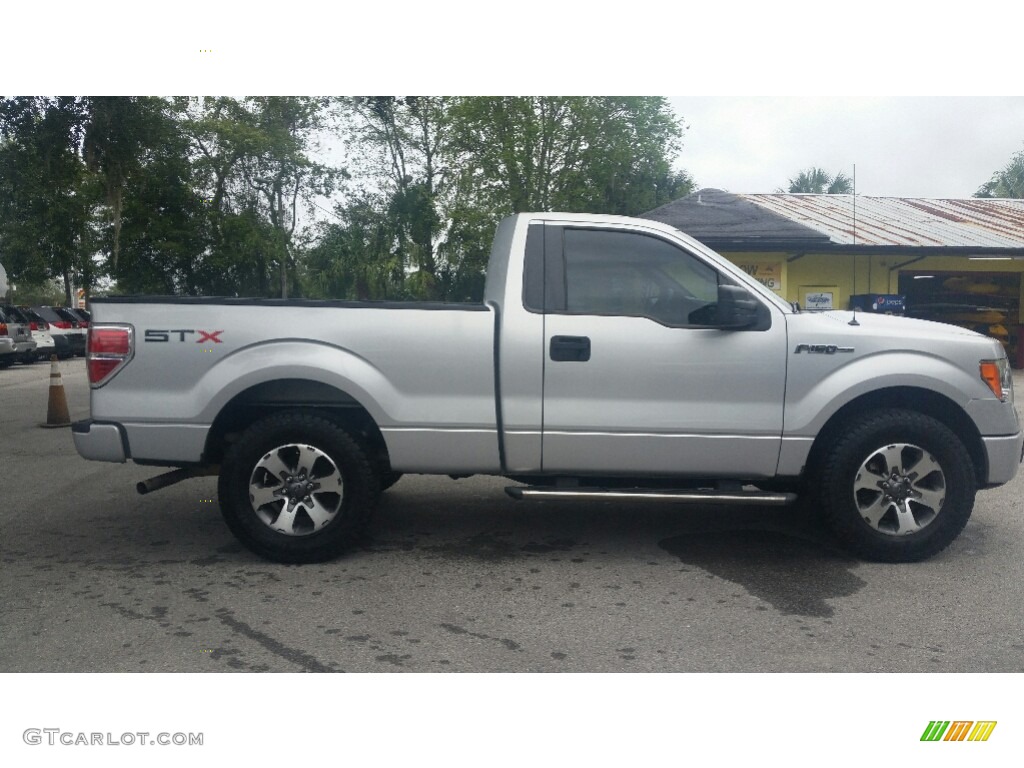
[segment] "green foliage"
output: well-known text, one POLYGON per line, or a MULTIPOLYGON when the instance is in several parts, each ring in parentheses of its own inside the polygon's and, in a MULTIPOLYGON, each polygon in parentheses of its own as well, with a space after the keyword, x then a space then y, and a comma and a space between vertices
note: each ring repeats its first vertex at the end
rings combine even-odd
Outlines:
POLYGON ((109 212, 108 220, 112 230, 112 240, 110 249, 112 270, 117 272, 125 188, 128 183, 141 175, 149 155, 159 150, 171 127, 167 124, 164 113, 166 105, 162 100, 151 97, 130 98, 116 97, 92 97, 84 101, 89 114, 85 129, 82 151, 86 166, 100 177, 109 212))
MULTIPOLYGON (((372 208, 388 225, 379 229, 378 252, 366 264, 378 264, 392 280, 364 280, 370 297, 381 298, 370 286, 385 286, 393 293, 396 273, 408 296, 459 301, 482 298, 483 275, 495 226, 505 214, 531 210, 569 210, 635 215, 687 194, 694 185, 685 172, 671 170, 682 129, 664 99, 640 97, 365 97, 344 101, 359 147, 365 151, 361 171, 375 193, 359 201, 360 209, 372 208)), ((353 259, 351 248, 344 257, 351 268, 365 262, 353 259)), ((352 211, 342 210, 339 217, 346 219, 352 211)))
POLYGON ((494 211, 502 213, 560 210, 617 213, 633 216, 691 191, 693 182, 684 173, 672 173, 671 160, 677 152, 682 128, 664 99, 651 97, 480 97, 459 99, 451 111, 453 143, 464 171, 459 184, 474 187, 494 211))
POLYGON ((70 98, 21 97, 0 101, 0 248, 12 282, 23 280, 39 283, 48 278, 61 278, 65 285, 66 301, 71 302, 71 280, 88 281, 93 273, 91 219, 99 199, 97 187, 92 182, 79 152, 88 115, 83 100, 70 98))
POLYGON ((390 254, 390 245, 393 240, 390 223, 380 212, 378 202, 367 197, 337 209, 340 222, 322 225, 317 244, 307 251, 305 261, 306 273, 305 277, 306 293, 315 298, 335 298, 355 300, 386 299, 403 298, 400 294, 403 277, 401 261, 390 254))
POLYGON ((61 286, 53 281, 47 281, 40 283, 29 283, 24 281, 11 288, 9 302, 19 306, 59 306, 65 304, 66 300, 61 286))
POLYGON ((326 298, 480 300, 493 230, 503 215, 524 210, 590 211, 634 215, 689 193, 693 185, 687 173, 672 168, 683 128, 664 99, 644 97, 363 97, 339 99, 276 97, 25 97, 0 99, 0 252, 13 281, 20 285, 62 283, 68 302, 73 287, 131 293, 282 296, 305 295, 326 298), (329 167, 315 160, 318 139, 332 132, 347 141, 349 169, 329 167), (302 229, 302 214, 340 190, 345 191, 331 221, 302 229))
POLYGON ((852 179, 840 171, 833 176, 819 167, 812 167, 799 173, 797 177, 790 179, 788 190, 777 189, 778 192, 823 194, 850 194, 854 192, 852 179))
POLYGON ((994 174, 990 180, 981 186, 973 196, 980 198, 1024 198, 1024 150, 1015 154, 1007 165, 1002 169, 994 174))
POLYGON ((298 286, 293 273, 295 257, 295 237, 300 205, 332 191, 343 172, 312 161, 315 133, 325 127, 328 100, 303 97, 250 97, 242 100, 223 98, 177 100, 176 105, 183 130, 197 152, 194 159, 195 182, 201 198, 207 205, 207 224, 213 263, 232 265, 225 273, 240 280, 230 292, 286 296, 298 286))
MULTIPOLYGON (((210 240, 206 205, 195 189, 194 166, 190 163, 188 139, 174 119, 168 104, 164 103, 158 113, 149 113, 150 123, 145 126, 144 141, 134 146, 144 148, 129 166, 133 171, 121 177, 121 205, 117 217, 121 224, 106 226, 103 235, 103 249, 110 257, 107 274, 116 280, 116 292, 135 294, 201 294, 209 292, 211 286, 201 276, 210 240)), ((109 180, 103 179, 106 200, 110 199, 109 180)), ((110 210, 104 221, 109 224, 114 211, 110 210)))

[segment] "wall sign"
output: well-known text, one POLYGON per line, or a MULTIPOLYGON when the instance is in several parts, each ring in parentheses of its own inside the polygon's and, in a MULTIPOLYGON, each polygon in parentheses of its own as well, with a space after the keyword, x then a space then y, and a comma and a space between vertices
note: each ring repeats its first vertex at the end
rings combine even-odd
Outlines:
POLYGON ((799 292, 799 303, 802 309, 810 311, 823 311, 835 309, 835 301, 838 291, 837 286, 801 286, 799 292))
POLYGON ((767 263, 738 263, 737 266, 750 276, 766 287, 776 292, 781 294, 783 289, 782 272, 782 262, 769 262, 767 263))

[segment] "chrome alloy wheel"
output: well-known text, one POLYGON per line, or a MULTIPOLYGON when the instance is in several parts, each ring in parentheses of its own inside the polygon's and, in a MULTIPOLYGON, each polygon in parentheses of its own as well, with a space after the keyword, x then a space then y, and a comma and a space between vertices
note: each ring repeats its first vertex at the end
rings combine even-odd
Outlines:
POLYGON ((916 533, 934 521, 941 510, 946 498, 946 480, 941 466, 933 456, 918 446, 906 443, 890 444, 875 451, 860 465, 854 484, 854 499, 861 516, 872 528, 887 535, 904 536, 916 533))
POLYGON ((288 444, 277 447, 266 454, 256 464, 249 481, 249 500, 257 516, 274 531, 291 536, 309 535, 321 529, 333 520, 341 508, 344 494, 344 482, 337 465, 326 453, 311 445, 288 444))

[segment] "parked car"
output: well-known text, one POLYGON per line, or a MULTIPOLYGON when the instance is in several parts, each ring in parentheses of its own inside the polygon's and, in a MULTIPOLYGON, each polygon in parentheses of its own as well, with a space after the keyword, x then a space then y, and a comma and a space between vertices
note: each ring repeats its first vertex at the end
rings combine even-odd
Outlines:
POLYGON ((63 307, 37 306, 32 308, 38 315, 50 325, 51 335, 64 335, 70 345, 71 354, 78 356, 85 356, 86 332, 82 325, 82 321, 68 309, 63 307))
POLYGON ((20 306, 18 308, 24 316, 28 319, 33 336, 37 342, 37 359, 49 359, 51 355, 56 354, 59 359, 64 360, 73 356, 70 342, 65 334, 59 333, 34 310, 30 307, 20 306))
POLYGON ((75 308, 73 307, 68 310, 79 319, 82 327, 87 329, 89 327, 89 323, 91 319, 91 314, 88 310, 81 308, 75 308))
POLYGON ((36 320, 29 316, 27 311, 19 307, 8 307, 9 312, 16 314, 29 325, 32 339, 36 342, 36 350, 25 352, 21 359, 23 363, 30 364, 43 359, 49 359, 51 355, 55 354, 55 343, 50 333, 48 324, 43 321, 36 320))
POLYGON ((30 325, 16 307, 9 305, 0 305, 0 367, 6 367, 17 361, 25 360, 26 356, 34 356, 37 344, 32 338, 30 325))

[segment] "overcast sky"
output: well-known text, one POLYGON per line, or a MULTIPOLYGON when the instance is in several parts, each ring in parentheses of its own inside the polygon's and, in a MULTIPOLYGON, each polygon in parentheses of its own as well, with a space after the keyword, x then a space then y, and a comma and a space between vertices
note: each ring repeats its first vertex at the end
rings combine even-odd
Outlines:
POLYGON ((675 109, 688 125, 678 165, 693 174, 699 188, 712 187, 739 193, 764 193, 787 187, 788 180, 812 165, 834 173, 841 171, 852 177, 855 163, 858 194, 881 196, 949 198, 968 197, 997 170, 1007 165, 1014 153, 1024 150, 1024 97, 895 97, 828 99, 809 97, 671 97, 675 109))
POLYGON ((544 0, 519 0, 513 9, 458 0, 405 0, 330 8, 317 0, 291 0, 283 16, 267 14, 262 3, 243 13, 226 0, 179 0, 173 14, 116 0, 93 0, 90 14, 54 15, 49 4, 16 4, 11 11, 12 29, 46 29, 46 35, 11 35, 0 49, 1 88, 8 93, 196 95, 247 94, 666 94, 688 126, 677 165, 691 173, 700 186, 740 192, 773 192, 810 165, 857 175, 857 192, 877 196, 968 197, 1024 147, 1024 95, 1019 71, 1020 0, 989 0, 969 13, 951 7, 925 13, 919 3, 896 0, 859 0, 855 14, 813 0, 687 5, 672 11, 656 0, 634 0, 620 13, 580 13, 579 4, 544 0), (803 94, 844 94, 832 98, 803 94))

